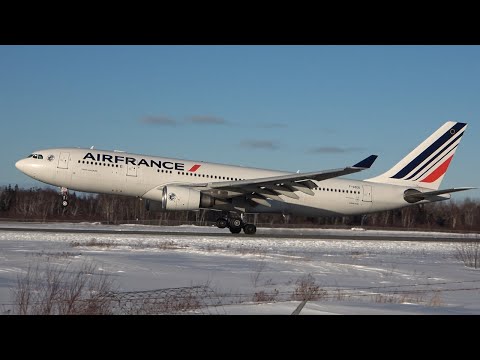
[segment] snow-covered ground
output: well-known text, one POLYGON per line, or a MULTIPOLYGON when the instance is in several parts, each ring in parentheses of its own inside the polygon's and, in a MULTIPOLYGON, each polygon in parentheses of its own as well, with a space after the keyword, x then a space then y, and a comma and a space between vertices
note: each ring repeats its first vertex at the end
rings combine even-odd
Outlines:
MULTIPOLYGON (((121 292, 152 290, 206 285, 219 306, 206 308, 200 313, 225 314, 291 314, 301 302, 292 298, 295 291, 300 289, 300 280, 309 280, 320 298, 306 303, 300 314, 480 314, 480 269, 467 268, 456 256, 461 242, 431 241, 443 233, 407 232, 411 236, 419 236, 419 241, 393 241, 381 240, 383 234, 403 236, 405 232, 376 231, 379 240, 324 240, 298 238, 298 234, 326 234, 373 233, 369 230, 259 229, 259 234, 271 234, 271 237, 255 238, 231 234, 225 229, 225 237, 209 236, 202 233, 223 231, 216 228, 186 226, 176 227, 162 227, 162 230, 180 232, 173 235, 142 233, 159 227, 125 225, 121 226, 108 226, 96 224, 54 224, 2 223, 0 227, 24 227, 25 231, 0 230, 0 312, 7 312, 12 303, 11 290, 16 287, 17 277, 25 273, 29 266, 44 262, 79 265, 86 260, 95 262, 97 270, 110 275, 121 292), (118 233, 102 234, 39 232, 34 228, 63 229, 116 229, 118 233), (275 238, 276 233, 291 234, 291 238, 275 238), (139 230, 136 234, 123 234, 122 229, 139 230), (199 236, 185 235, 181 232, 197 232, 199 236)), ((465 240, 478 241, 479 234, 448 234, 465 240)))

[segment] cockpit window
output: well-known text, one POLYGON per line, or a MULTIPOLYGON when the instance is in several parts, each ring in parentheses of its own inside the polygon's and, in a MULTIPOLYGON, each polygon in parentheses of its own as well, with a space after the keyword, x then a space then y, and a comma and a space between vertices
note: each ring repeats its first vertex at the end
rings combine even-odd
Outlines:
POLYGON ((43 159, 43 155, 39 154, 32 154, 28 156, 28 158, 33 157, 31 158, 38 159, 43 159))

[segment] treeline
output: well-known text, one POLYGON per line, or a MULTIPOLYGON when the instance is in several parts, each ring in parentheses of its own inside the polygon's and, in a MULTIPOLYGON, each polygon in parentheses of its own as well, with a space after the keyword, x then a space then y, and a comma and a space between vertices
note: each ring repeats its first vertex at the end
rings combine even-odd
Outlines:
MULTIPOLYGON (((22 189, 17 186, 9 186, 0 188, 0 219, 7 219, 21 221, 65 221, 78 222, 82 221, 99 222, 110 224, 131 223, 163 225, 178 225, 183 224, 212 225, 220 213, 212 210, 168 212, 151 212, 146 210, 145 201, 138 198, 116 195, 94 194, 77 193, 73 192, 69 194, 69 205, 65 209, 61 204, 61 197, 58 191, 47 188, 38 188, 22 189)), ((265 214, 247 215, 247 221, 262 226, 292 226, 314 227, 329 226, 347 227, 358 226, 380 228, 426 229, 443 231, 447 230, 458 231, 480 231, 480 201, 468 199, 460 200, 451 200, 423 205, 416 205, 397 210, 380 212, 361 216, 327 217, 306 217, 276 214, 265 214)))

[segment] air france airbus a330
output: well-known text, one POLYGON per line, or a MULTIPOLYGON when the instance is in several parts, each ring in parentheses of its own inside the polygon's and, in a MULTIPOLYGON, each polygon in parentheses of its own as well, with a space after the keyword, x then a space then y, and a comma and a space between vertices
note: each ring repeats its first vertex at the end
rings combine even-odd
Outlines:
POLYGON ((377 156, 372 155, 352 166, 336 169, 303 173, 291 173, 262 169, 133 154, 123 152, 76 148, 57 148, 36 151, 15 164, 18 169, 36 180, 63 188, 63 207, 68 205, 68 189, 86 192, 127 195, 146 199, 148 209, 165 211, 211 209, 222 211, 216 223, 219 228, 227 227, 233 233, 255 234, 256 226, 243 221, 243 213, 278 213, 311 216, 340 216, 364 214, 449 199, 452 192, 467 190, 472 187, 454 188, 439 190, 440 184, 467 127, 466 123, 448 121, 388 171, 378 176, 361 181, 345 179, 339 177, 370 168, 377 156))

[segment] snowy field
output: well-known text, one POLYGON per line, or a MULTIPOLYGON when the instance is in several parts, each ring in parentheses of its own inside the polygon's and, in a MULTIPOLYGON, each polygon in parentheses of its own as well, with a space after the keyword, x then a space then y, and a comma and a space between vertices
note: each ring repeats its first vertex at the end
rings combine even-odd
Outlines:
MULTIPOLYGON (((435 241, 443 233, 407 232, 411 236, 418 236, 418 241, 382 241, 382 235, 402 237, 406 232, 358 230, 259 229, 257 234, 271 234, 262 238, 233 235, 224 229, 187 226, 160 228, 166 231, 180 233, 167 235, 142 233, 159 227, 126 225, 120 226, 108 226, 97 224, 57 224, 1 223, 0 238, 0 312, 4 314, 13 308, 12 291, 17 285, 17 277, 24 275, 28 267, 47 262, 61 266, 79 266, 86 261, 94 263, 97 271, 105 273, 114 280, 118 292, 134 292, 194 287, 208 288, 203 308, 189 312, 204 314, 291 314, 301 302, 298 295, 306 283, 315 291, 316 299, 308 301, 299 314, 480 314, 480 269, 467 267, 456 257, 462 242, 435 241), (364 233, 377 235, 379 240, 321 240, 321 234, 343 234, 364 233), (74 233, 80 229, 115 230, 114 234, 94 233, 74 233), (69 229, 73 232, 58 233, 37 231, 43 229, 69 229), (317 234, 320 239, 302 239, 299 234, 317 234), (274 238, 278 233, 291 234, 291 238, 274 238), (208 232, 225 232, 225 236, 208 236, 208 232), (26 231, 8 231, 8 227, 15 228, 23 227, 26 231), (122 234, 125 229, 139 231, 134 234, 122 234), (181 232, 199 233, 199 236, 186 235, 181 232)), ((479 241, 479 234, 447 234, 460 240, 479 241)))

